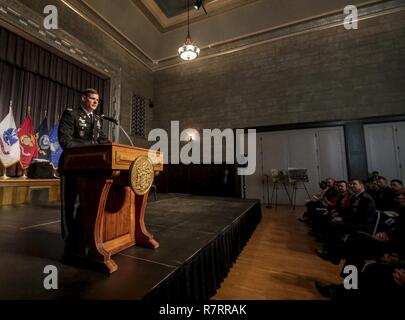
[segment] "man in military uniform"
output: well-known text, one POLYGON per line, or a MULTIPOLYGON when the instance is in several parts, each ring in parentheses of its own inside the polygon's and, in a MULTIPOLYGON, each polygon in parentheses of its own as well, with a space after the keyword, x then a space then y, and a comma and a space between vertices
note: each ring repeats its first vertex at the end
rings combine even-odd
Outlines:
MULTIPOLYGON (((58 139, 63 150, 74 147, 95 144, 105 144, 110 142, 101 129, 101 120, 100 116, 95 114, 97 108, 99 103, 99 93, 94 89, 86 89, 83 94, 82 99, 82 103, 80 107, 76 109, 66 109, 63 113, 59 124, 58 139)), ((59 164, 59 171, 61 178, 61 189, 62 203, 61 207, 62 223, 62 236, 66 242, 66 251, 72 251, 74 235, 76 226, 75 221, 79 219, 81 214, 79 207, 75 217, 74 213, 75 203, 78 195, 78 191, 75 176, 70 174, 66 175, 64 172, 64 156, 62 152, 59 164)))
POLYGON ((338 264, 340 260, 344 243, 343 239, 347 239, 348 236, 360 231, 365 233, 372 234, 376 221, 376 205, 374 199, 369 194, 365 192, 364 184, 360 180, 352 179, 349 183, 349 188, 352 193, 350 206, 347 208, 339 221, 332 221, 327 224, 324 231, 325 239, 325 243, 322 249, 317 249, 316 252, 322 258, 338 264))

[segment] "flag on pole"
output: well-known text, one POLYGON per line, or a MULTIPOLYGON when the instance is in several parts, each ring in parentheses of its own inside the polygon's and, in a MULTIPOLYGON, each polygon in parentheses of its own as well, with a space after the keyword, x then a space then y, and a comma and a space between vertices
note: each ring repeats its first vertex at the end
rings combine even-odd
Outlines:
POLYGON ((21 124, 17 131, 18 136, 19 138, 21 154, 20 157, 20 162, 22 169, 27 169, 31 163, 33 158, 38 158, 38 146, 37 141, 32 123, 31 116, 27 115, 24 120, 21 124))
POLYGON ((49 134, 47 121, 47 117, 45 117, 36 131, 36 135, 38 143, 38 146, 39 158, 42 159, 50 160, 50 147, 49 134))
POLYGON ((51 130, 50 134, 49 135, 50 144, 51 156, 51 162, 54 167, 55 168, 59 167, 58 166, 59 159, 63 150, 62 149, 58 141, 58 130, 59 124, 55 124, 51 130))
POLYGON ((2 164, 5 168, 9 167, 16 163, 20 161, 20 150, 19 139, 17 134, 17 130, 11 107, 10 106, 9 112, 5 118, 1 121, 0 126, 0 160, 2 164))

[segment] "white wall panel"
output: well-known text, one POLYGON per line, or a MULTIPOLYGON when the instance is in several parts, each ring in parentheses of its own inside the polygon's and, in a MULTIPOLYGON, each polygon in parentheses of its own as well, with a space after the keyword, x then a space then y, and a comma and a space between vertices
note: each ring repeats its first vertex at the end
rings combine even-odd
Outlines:
POLYGON ((400 175, 397 152, 395 129, 393 123, 386 123, 382 124, 364 125, 365 140, 366 144, 368 169, 369 173, 377 171, 388 179, 398 178, 400 175))
MULTIPOLYGON (((249 198, 260 198, 263 204, 267 203, 267 197, 271 198, 271 194, 273 189, 273 184, 270 178, 269 195, 268 197, 265 175, 271 175, 271 170, 274 169, 282 170, 287 173, 287 168, 306 168, 308 171, 309 181, 306 185, 310 194, 318 191, 318 184, 320 180, 330 176, 336 177, 338 179, 346 179, 347 175, 344 139, 342 127, 332 127, 334 128, 311 129, 258 133, 257 137, 258 142, 257 149, 257 166, 255 175, 246 177, 247 194, 249 198)), ((288 197, 282 185, 279 184, 277 204, 289 204, 288 197)), ((297 193, 297 204, 303 204, 308 197, 304 189, 299 189, 297 193)), ((289 193, 291 194, 291 187, 289 187, 289 193)))

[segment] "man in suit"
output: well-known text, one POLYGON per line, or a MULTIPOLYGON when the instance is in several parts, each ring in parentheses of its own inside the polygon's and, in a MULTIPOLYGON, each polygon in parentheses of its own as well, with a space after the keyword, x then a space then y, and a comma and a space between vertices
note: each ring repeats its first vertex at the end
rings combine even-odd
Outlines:
MULTIPOLYGON (((81 105, 76 109, 66 109, 63 113, 59 125, 58 137, 60 145, 65 150, 74 147, 96 144, 105 144, 110 142, 102 130, 101 125, 101 119, 99 115, 95 114, 99 104, 99 93, 94 89, 87 89, 83 92, 81 105)), ((81 219, 80 205, 75 216, 75 205, 78 194, 78 190, 75 176, 71 174, 65 174, 64 169, 64 154, 62 153, 58 169, 61 177, 61 191, 62 201, 61 208, 62 236, 65 241, 65 252, 75 251, 74 244, 75 233, 78 226, 77 221, 81 219)))

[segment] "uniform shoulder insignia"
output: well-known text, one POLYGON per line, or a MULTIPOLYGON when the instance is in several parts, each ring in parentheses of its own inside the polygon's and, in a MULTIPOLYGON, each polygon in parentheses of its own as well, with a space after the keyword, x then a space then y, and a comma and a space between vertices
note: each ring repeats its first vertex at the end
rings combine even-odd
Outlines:
POLYGON ((67 108, 66 110, 71 112, 72 110, 73 112, 73 108, 67 108))

